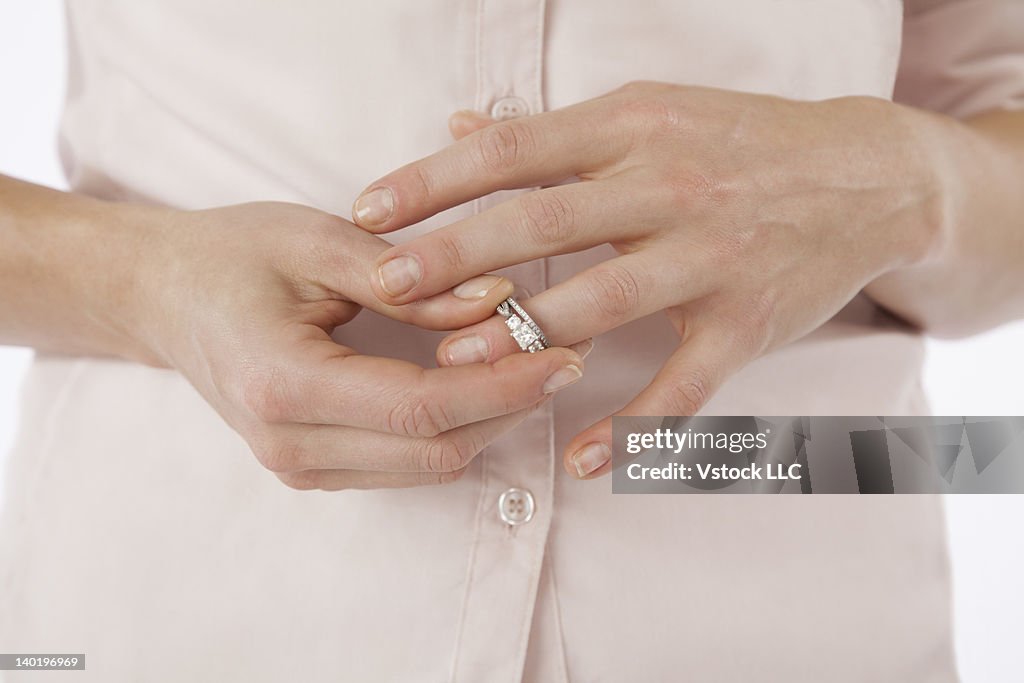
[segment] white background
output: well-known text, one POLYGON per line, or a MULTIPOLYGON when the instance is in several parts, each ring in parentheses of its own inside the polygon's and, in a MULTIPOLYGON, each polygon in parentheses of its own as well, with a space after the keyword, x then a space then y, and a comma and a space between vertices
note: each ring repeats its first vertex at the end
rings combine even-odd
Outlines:
MULTIPOLYGON (((964 683, 1019 683, 1024 680, 1024 663, 1019 655, 1024 622, 1024 496, 954 496, 948 499, 948 518, 955 576, 958 654, 964 683)), ((65 187, 56 156, 56 127, 63 94, 65 71, 62 17, 59 0, 0 0, 0 172, 56 187, 65 187)), ((1018 323, 964 342, 930 342, 925 381, 936 415, 1024 415, 1024 363, 1019 356, 1024 349, 1024 324, 1018 323)), ((18 383, 32 355, 28 350, 0 347, 0 464, 12 438, 16 420, 18 383)))

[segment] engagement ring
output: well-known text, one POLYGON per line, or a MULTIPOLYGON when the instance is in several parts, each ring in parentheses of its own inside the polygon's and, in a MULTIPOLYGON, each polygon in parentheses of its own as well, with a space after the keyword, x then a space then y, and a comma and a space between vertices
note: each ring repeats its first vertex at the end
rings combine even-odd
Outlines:
POLYGON ((543 350, 549 347, 546 337, 541 329, 518 303, 510 296, 497 307, 497 313, 503 317, 512 337, 522 350, 532 353, 543 350))

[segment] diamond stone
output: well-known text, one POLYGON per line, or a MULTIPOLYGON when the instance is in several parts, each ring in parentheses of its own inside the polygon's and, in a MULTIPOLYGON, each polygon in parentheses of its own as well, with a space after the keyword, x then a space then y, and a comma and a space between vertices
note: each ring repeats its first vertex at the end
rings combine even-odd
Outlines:
POLYGON ((531 328, 525 325, 521 325, 511 331, 513 338, 520 344, 522 348, 526 348, 539 338, 531 328))
POLYGON ((515 315, 511 315, 510 317, 506 318, 505 322, 509 329, 513 331, 520 327, 523 321, 519 317, 515 315))

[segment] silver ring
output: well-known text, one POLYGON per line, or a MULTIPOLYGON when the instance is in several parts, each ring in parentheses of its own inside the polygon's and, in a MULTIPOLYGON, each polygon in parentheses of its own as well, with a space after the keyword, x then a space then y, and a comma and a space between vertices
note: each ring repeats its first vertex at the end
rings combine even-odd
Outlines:
POLYGON ((509 297, 497 307, 497 313, 503 317, 512 337, 523 351, 534 353, 549 348, 548 340, 542 330, 513 297, 509 297))

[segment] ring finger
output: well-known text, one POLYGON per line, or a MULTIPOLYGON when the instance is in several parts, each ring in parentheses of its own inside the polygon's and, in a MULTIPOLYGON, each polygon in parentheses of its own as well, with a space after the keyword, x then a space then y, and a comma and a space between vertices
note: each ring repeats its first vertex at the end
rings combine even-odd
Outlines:
MULTIPOLYGON (((545 333, 551 346, 567 346, 601 334, 624 324, 672 306, 703 297, 712 290, 713 276, 689 259, 675 260, 660 259, 649 250, 618 257, 592 267, 526 301, 520 303, 545 333)), ((521 350, 501 318, 496 316, 457 332, 443 339, 436 352, 438 365, 451 366, 479 362, 490 362, 521 350)))

